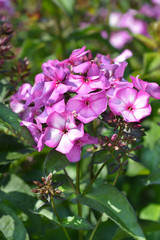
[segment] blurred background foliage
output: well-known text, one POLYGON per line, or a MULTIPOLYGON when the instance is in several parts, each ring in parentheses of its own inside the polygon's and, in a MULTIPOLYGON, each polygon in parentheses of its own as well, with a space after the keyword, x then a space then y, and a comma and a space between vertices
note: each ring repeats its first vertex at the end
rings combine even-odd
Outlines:
MULTIPOLYGON (((118 49, 112 46, 109 39, 105 33, 110 34, 113 29, 109 24, 109 13, 117 11, 123 13, 127 12, 130 8, 138 10, 144 3, 150 3, 150 1, 135 0, 131 1, 125 0, 121 1, 115 0, 23 0, 13 0, 12 4, 14 11, 13 15, 6 13, 6 19, 12 24, 13 34, 11 42, 12 46, 11 50, 15 56, 13 59, 8 59, 4 62, 2 72, 0 68, 0 101, 8 107, 9 101, 9 97, 25 82, 34 83, 34 79, 36 74, 41 72, 41 64, 50 59, 55 59, 62 60, 70 55, 73 50, 85 46, 92 51, 94 56, 98 53, 114 57, 118 55, 126 48, 130 49, 133 53, 133 57, 127 60, 128 65, 124 76, 129 80, 130 75, 140 75, 141 78, 147 81, 154 81, 160 84, 160 22, 152 18, 147 17, 142 14, 138 14, 137 18, 144 20, 148 25, 148 30, 150 37, 139 35, 133 35, 133 39, 122 48, 118 49), (25 70, 27 75, 23 78, 19 71, 11 69, 26 57, 28 58, 29 64, 25 70)), ((46 155, 51 150, 46 147, 43 151, 39 153, 32 148, 28 143, 24 143, 19 139, 2 123, 0 126, 0 202, 0 239, 11 239, 15 240, 36 239, 41 240, 65 239, 60 229, 45 217, 34 213, 34 208, 37 198, 31 191, 33 187, 33 180, 40 180, 44 174, 43 165, 46 155)), ((152 100, 151 104, 153 108, 151 116, 146 119, 142 124, 145 129, 146 134, 139 143, 144 146, 135 153, 139 161, 129 160, 126 171, 119 179, 117 185, 118 189, 124 193, 135 210, 140 220, 140 223, 148 240, 160 240, 160 234, 160 125, 160 100, 152 100)), ((131 239, 114 223, 105 216, 95 235, 94 240, 123 240, 131 239)), ((76 213, 77 210, 74 203, 67 204, 68 200, 57 205, 57 210, 60 216, 68 216, 68 213, 76 213)), ((84 149, 82 163, 82 184, 85 184, 88 168, 89 158, 84 149)), ((107 175, 107 169, 104 169, 95 184, 97 188, 101 182, 105 181, 112 182, 116 174, 107 175)), ((71 164, 66 168, 71 177, 75 180, 75 165, 71 164)), ((60 179, 65 182, 63 172, 60 171, 55 178, 60 179)), ((77 239, 77 233, 69 229, 72 239, 77 239)), ((93 224, 98 217, 96 212, 91 217, 93 224)), ((106 129, 104 134, 110 134, 110 130, 106 129)), ((87 129, 91 128, 91 135, 93 135, 92 128, 89 124, 87 129)), ((69 185, 63 187, 71 190, 69 185)), ((86 214, 90 210, 86 207, 86 214)))

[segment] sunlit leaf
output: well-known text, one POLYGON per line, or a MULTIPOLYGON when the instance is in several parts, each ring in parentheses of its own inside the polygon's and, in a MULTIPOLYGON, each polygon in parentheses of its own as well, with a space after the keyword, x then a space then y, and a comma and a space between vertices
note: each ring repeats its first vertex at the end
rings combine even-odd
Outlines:
POLYGON ((23 224, 19 218, 18 217, 13 210, 6 205, 2 203, 0 205, 0 230, 3 234, 7 240, 15 240, 13 239, 20 240, 29 240, 29 238, 25 228, 23 224))
POLYGON ((140 240, 144 240, 145 238, 141 228, 137 221, 137 219, 134 211, 132 207, 126 198, 122 193, 118 191, 116 187, 113 186, 108 184, 104 184, 97 189, 94 189, 89 192, 84 196, 79 196, 79 201, 83 204, 100 212, 105 213, 117 224, 125 231, 135 239, 140 240))

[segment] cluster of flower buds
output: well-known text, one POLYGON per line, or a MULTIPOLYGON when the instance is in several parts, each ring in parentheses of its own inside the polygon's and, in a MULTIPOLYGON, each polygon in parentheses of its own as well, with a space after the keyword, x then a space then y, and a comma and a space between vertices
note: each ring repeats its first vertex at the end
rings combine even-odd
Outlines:
POLYGON ((11 47, 10 40, 11 40, 13 31, 12 28, 11 24, 7 22, 6 21, 5 17, 1 17, 3 18, 0 18, 0 68, 1 66, 4 62, 5 61, 9 59, 12 59, 14 56, 12 52, 10 50, 12 46, 11 47))
POLYGON ((53 182, 52 177, 53 179, 53 174, 51 173, 46 177, 42 177, 42 182, 36 181, 32 182, 37 186, 37 188, 32 190, 32 192, 36 193, 37 194, 38 194, 40 199, 45 201, 47 201, 45 200, 50 201, 51 197, 57 198, 57 199, 61 198, 62 192, 62 191, 57 188, 61 185, 61 183, 55 182, 53 182))
POLYGON ((107 110, 107 104, 113 115, 122 115, 125 122, 138 122, 143 118, 151 114, 151 107, 149 103, 149 96, 160 99, 160 88, 158 84, 145 82, 137 77, 131 77, 132 82, 128 82, 123 76, 127 63, 125 60, 132 55, 131 51, 126 50, 119 56, 112 60, 110 56, 106 56, 99 54, 93 59, 92 54, 89 50, 85 51, 85 46, 80 49, 77 49, 72 52, 69 58, 62 61, 54 60, 50 60, 46 63, 41 64, 43 72, 39 74, 35 77, 35 83, 32 87, 29 83, 22 84, 17 93, 12 96, 10 102, 11 109, 15 112, 19 114, 22 120, 21 124, 27 127, 30 131, 36 144, 37 151, 42 151, 44 144, 66 155, 69 161, 74 162, 79 161, 81 157, 81 148, 86 144, 98 144, 98 138, 91 136, 84 131, 84 125, 92 121, 107 110))

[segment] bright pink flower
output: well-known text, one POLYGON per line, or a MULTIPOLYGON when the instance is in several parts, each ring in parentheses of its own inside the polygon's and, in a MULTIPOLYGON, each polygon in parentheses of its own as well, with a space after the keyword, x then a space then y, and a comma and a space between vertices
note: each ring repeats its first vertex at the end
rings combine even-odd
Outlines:
POLYGON ((66 154, 66 156, 70 162, 75 162, 80 161, 81 157, 81 149, 84 145, 89 144, 98 144, 98 139, 97 137, 93 137, 88 134, 89 133, 84 133, 84 136, 81 138, 76 140, 73 147, 72 148, 69 153, 66 154))
POLYGON ((67 154, 72 148, 76 139, 83 137, 84 133, 83 125, 82 123, 77 126, 75 123, 74 119, 73 114, 66 112, 60 114, 56 112, 53 112, 48 118, 46 122, 48 126, 45 131, 44 136, 44 143, 48 146, 52 148, 56 148, 56 150, 64 154, 67 154))
POLYGON ((132 88, 122 88, 116 92, 115 96, 110 99, 109 102, 109 106, 112 112, 117 115, 122 115, 125 121, 130 122, 137 122, 143 118, 151 114, 151 107, 148 103, 149 98, 149 94, 142 91, 138 92, 138 91, 132 88))
POLYGON ((136 78, 132 76, 130 76, 131 79, 135 88, 137 88, 137 89, 148 93, 149 95, 150 93, 150 96, 156 99, 160 99, 160 87, 157 83, 142 81, 144 80, 139 79, 139 74, 136 78))
POLYGON ((85 95, 79 95, 75 96, 69 100, 66 106, 66 110, 73 113, 77 114, 77 119, 83 122, 83 123, 87 123, 98 117, 101 113, 105 111, 107 107, 107 99, 105 91, 102 91, 98 92, 85 95))

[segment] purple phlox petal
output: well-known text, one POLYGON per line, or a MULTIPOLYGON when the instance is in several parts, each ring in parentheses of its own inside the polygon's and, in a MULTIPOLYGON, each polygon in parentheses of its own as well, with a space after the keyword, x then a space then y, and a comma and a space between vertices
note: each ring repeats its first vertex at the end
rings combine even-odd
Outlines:
POLYGON ((53 104, 51 104, 45 107, 44 111, 36 118, 42 123, 46 123, 47 119, 50 114, 54 112, 61 113, 65 111, 65 103, 63 98, 62 100, 53 104))
POLYGON ((89 61, 82 63, 74 67, 73 66, 73 71, 76 73, 80 73, 85 74, 83 73, 87 72, 88 69, 92 63, 90 62, 92 61, 89 61))
POLYGON ((120 63, 119 67, 116 69, 114 74, 115 76, 115 78, 122 78, 124 74, 125 69, 128 64, 128 63, 124 61, 125 62, 120 63))
POLYGON ((21 124, 22 126, 26 126, 29 130, 34 140, 37 145, 38 146, 32 146, 35 148, 39 151, 41 151, 43 149, 44 145, 42 140, 44 135, 42 130, 42 126, 40 122, 36 119, 35 118, 36 123, 29 122, 25 121, 22 121, 21 124))
POLYGON ((139 79, 139 76, 140 75, 136 76, 136 78, 132 76, 130 76, 131 79, 134 87, 138 89, 138 90, 145 91, 146 87, 148 82, 144 82, 143 80, 139 79))
POLYGON ((100 72, 98 65, 94 62, 91 62, 91 64, 88 69, 87 76, 88 77, 98 76, 100 72))
POLYGON ((44 137, 43 138, 44 144, 45 144, 50 147, 53 148, 55 148, 58 144, 60 141, 63 134, 61 130, 50 127, 47 127, 44 133, 44 137))
POLYGON ((73 147, 72 148, 69 153, 66 154, 67 159, 71 162, 75 162, 80 161, 81 157, 81 147, 87 144, 98 144, 98 138, 90 136, 88 133, 84 133, 84 136, 83 137, 76 140, 73 147))
POLYGON ((29 91, 30 93, 32 86, 28 83, 23 84, 19 89, 18 92, 11 96, 10 102, 10 106, 13 111, 17 113, 19 113, 24 110, 24 106, 27 100, 30 96, 29 91))
POLYGON ((148 83, 145 90, 149 95, 150 93, 150 96, 156 99, 160 99, 160 86, 156 83, 148 83))
POLYGON ((83 46, 81 49, 77 49, 73 50, 69 58, 70 60, 75 59, 76 61, 76 59, 81 57, 88 53, 89 51, 90 50, 85 51, 86 47, 87 46, 83 46))

